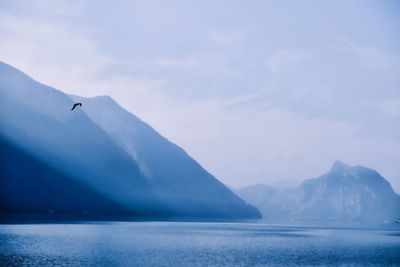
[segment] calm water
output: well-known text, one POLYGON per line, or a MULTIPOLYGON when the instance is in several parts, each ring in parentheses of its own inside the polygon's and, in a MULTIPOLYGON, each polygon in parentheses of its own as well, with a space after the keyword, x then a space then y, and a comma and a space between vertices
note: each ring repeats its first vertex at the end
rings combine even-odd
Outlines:
POLYGON ((376 230, 333 229, 291 227, 283 227, 258 224, 228 223, 181 223, 159 222, 136 222, 131 223, 67 224, 17 225, 0 225, 0 266, 146 266, 277 266, 300 265, 305 266, 316 265, 349 266, 400 266, 400 231, 376 230))

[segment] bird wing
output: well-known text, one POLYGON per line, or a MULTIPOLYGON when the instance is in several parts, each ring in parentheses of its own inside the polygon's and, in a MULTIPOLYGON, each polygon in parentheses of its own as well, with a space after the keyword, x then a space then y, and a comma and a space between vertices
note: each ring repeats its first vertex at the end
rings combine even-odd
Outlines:
POLYGON ((74 104, 71 110, 72 111, 75 109, 76 105, 77 104, 74 104))

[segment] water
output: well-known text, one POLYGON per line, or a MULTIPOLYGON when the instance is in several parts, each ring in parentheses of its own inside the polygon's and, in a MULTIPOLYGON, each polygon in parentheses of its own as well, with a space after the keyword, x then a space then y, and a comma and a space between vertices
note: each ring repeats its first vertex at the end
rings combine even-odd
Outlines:
POLYGON ((288 266, 292 265, 309 266, 315 265, 338 266, 400 266, 400 231, 392 230, 376 230, 288 227, 257 224, 233 223, 189 223, 155 222, 134 222, 129 223, 34 224, 28 225, 0 225, 0 266, 288 266))

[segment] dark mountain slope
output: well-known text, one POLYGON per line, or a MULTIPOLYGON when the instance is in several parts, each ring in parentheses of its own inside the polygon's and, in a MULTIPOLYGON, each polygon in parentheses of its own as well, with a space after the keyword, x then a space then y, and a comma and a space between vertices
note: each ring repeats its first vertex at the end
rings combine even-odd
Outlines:
POLYGON ((0 187, 0 218, 5 219, 33 219, 37 218, 46 219, 97 219, 101 218, 106 219, 113 217, 135 217, 135 212, 112 201, 97 192, 52 168, 41 162, 5 140, 4 138, 0 138, 0 158, 2 159, 0 165, 1 172, 0 187))

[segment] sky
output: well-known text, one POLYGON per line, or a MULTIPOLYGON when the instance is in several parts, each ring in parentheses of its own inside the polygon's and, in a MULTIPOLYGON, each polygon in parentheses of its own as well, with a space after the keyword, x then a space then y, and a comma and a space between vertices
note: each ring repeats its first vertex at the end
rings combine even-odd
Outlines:
POLYGON ((20 69, 36 80, 66 92, 83 96, 110 95, 125 108, 145 121, 167 138, 183 148, 204 167, 228 186, 237 187, 260 183, 277 183, 294 185, 305 179, 316 177, 328 171, 336 159, 352 165, 362 165, 378 170, 400 193, 400 30, 400 2, 395 0, 328 0, 224 1, 163 1, 33 0, 1 0, 0 5, 0 60, 20 69))

